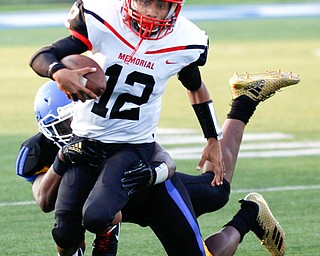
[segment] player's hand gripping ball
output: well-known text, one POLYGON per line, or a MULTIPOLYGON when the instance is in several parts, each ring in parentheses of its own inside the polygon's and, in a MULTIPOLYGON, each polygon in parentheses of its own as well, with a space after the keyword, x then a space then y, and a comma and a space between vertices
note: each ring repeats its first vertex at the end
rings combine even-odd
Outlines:
POLYGON ((74 54, 75 55, 71 55, 64 57, 61 61, 61 63, 67 68, 73 70, 88 67, 95 67, 97 71, 84 75, 84 76, 81 82, 86 88, 90 90, 94 93, 99 97, 103 94, 105 90, 107 85, 106 78, 104 72, 97 62, 96 62, 92 59, 84 55, 74 54))

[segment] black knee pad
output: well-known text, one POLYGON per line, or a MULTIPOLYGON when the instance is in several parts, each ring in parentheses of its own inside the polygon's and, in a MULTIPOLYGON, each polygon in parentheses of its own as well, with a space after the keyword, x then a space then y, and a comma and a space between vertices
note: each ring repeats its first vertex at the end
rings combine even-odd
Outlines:
POLYGON ((52 236, 56 244, 60 247, 66 249, 74 247, 78 245, 84 240, 84 236, 85 230, 83 226, 81 224, 81 219, 76 218, 72 218, 72 216, 63 214, 63 216, 56 214, 56 218, 57 222, 52 230, 52 236))
POLYGON ((101 215, 96 210, 94 211, 85 211, 83 215, 83 224, 86 230, 87 230, 92 233, 98 233, 102 232, 109 226, 110 226, 114 217, 112 218, 107 219, 106 217, 101 215))

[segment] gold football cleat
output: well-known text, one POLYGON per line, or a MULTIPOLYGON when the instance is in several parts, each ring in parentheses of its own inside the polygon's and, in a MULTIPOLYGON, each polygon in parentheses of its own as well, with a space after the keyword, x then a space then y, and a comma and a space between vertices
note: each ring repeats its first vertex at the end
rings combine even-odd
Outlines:
POLYGON ((260 240, 262 245, 264 245, 271 255, 276 256, 282 256, 285 254, 286 246, 285 234, 282 228, 279 223, 275 218, 272 213, 267 203, 264 198, 260 194, 256 193, 250 193, 243 199, 239 201, 241 202, 246 201, 250 201, 255 203, 259 206, 259 210, 255 225, 253 226, 252 230, 257 236, 260 240))
POLYGON ((300 81, 300 77, 292 72, 284 72, 280 70, 276 71, 266 71, 265 73, 251 74, 246 72, 242 75, 236 74, 230 78, 229 83, 231 87, 231 91, 234 99, 235 99, 242 95, 246 95, 252 99, 256 101, 263 101, 272 96, 278 91, 282 88, 299 83, 300 81))

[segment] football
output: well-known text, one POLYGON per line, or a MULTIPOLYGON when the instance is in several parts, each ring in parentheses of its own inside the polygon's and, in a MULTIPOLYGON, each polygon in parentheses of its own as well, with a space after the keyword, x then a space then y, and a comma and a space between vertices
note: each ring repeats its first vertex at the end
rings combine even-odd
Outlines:
POLYGON ((103 94, 105 90, 107 85, 106 78, 104 72, 97 62, 96 62, 92 59, 84 55, 76 54, 72 55, 71 55, 64 57, 61 61, 61 63, 67 68, 73 70, 82 68, 87 67, 93 67, 97 68, 95 72, 86 74, 81 81, 83 85, 94 93, 99 97, 103 94))

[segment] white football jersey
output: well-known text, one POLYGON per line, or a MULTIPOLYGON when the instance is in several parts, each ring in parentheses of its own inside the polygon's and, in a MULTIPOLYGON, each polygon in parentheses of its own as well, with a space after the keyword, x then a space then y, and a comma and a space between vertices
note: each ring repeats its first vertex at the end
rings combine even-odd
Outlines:
POLYGON ((205 32, 183 17, 179 16, 172 33, 159 40, 143 40, 139 48, 133 52, 141 40, 122 22, 121 2, 114 0, 84 0, 83 2, 87 32, 87 43, 91 49, 91 57, 99 63, 105 72, 107 80, 107 88, 104 94, 96 100, 89 100, 77 103, 72 124, 72 129, 76 135, 95 139, 107 143, 145 143, 155 141, 155 134, 160 115, 162 96, 169 78, 175 75, 184 67, 198 60, 201 54, 206 50, 208 38, 205 32))

